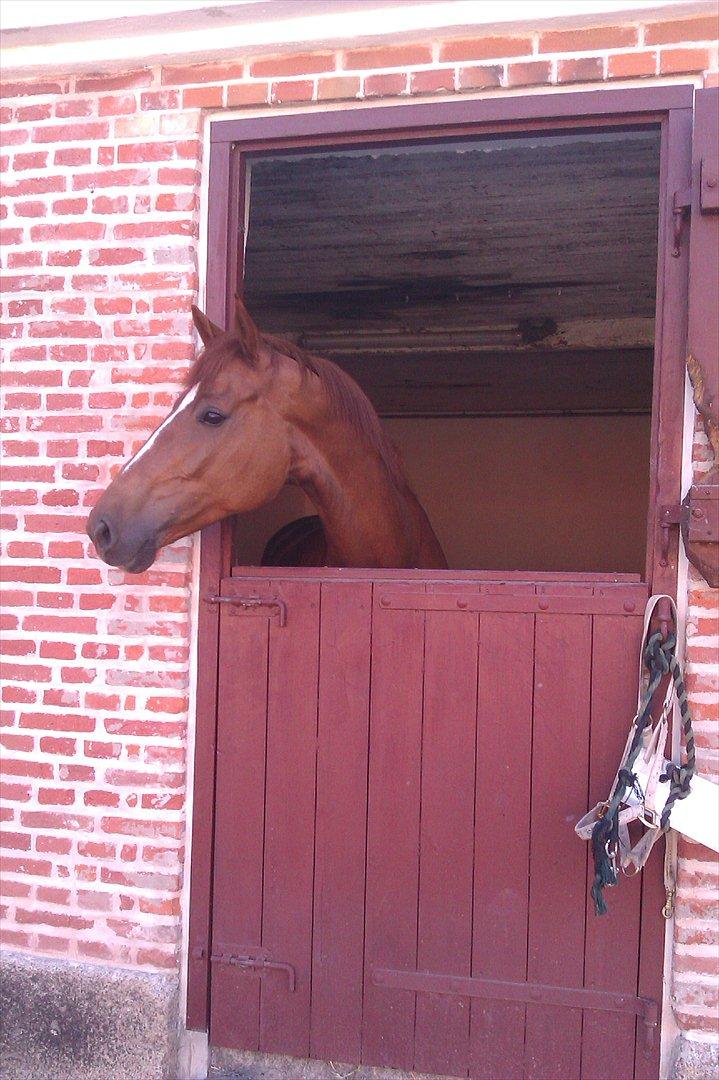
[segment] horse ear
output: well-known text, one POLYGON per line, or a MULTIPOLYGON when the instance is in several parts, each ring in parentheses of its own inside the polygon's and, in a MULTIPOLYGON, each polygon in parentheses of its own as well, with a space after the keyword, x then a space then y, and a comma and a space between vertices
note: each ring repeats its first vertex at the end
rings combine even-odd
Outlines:
POLYGON ((260 348, 262 340, 260 332, 250 315, 242 300, 238 294, 235 305, 235 322, 234 329, 241 342, 242 346, 248 357, 254 360, 258 360, 260 355, 260 348))
POLYGON ((207 346, 211 340, 223 333, 222 329, 215 324, 196 306, 192 305, 191 309, 193 321, 199 335, 204 345, 207 346))

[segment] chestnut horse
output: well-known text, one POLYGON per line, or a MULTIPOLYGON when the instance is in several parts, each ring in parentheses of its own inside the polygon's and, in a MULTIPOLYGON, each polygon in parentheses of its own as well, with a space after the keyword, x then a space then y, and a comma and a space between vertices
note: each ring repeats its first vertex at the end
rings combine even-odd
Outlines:
POLYGON ((274 498, 286 482, 299 485, 317 509, 318 518, 305 518, 279 531, 267 546, 264 560, 271 565, 304 565, 354 567, 445 568, 445 557, 425 513, 408 485, 395 451, 385 435, 373 407, 355 382, 332 362, 309 354, 286 341, 261 335, 239 300, 234 331, 224 332, 194 307, 193 320, 205 347, 189 372, 186 389, 169 415, 105 490, 89 517, 86 529, 100 556, 111 565, 140 573, 151 565, 159 548, 225 517, 261 507, 274 498))

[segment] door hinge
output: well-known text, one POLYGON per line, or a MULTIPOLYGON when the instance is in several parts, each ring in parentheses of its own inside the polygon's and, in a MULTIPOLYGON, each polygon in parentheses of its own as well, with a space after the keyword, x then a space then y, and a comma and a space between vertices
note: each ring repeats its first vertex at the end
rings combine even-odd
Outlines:
POLYGON ((680 247, 683 228, 691 213, 691 187, 674 191, 672 210, 673 222, 673 239, 672 256, 677 258, 680 254, 680 247))
POLYGON ((719 170, 715 161, 713 165, 703 157, 700 164, 700 210, 702 214, 714 214, 719 213, 719 170))

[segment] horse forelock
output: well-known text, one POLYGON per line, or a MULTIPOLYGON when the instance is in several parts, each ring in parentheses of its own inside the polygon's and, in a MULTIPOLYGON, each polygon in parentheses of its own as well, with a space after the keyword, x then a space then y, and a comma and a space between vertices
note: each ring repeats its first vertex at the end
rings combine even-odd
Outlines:
POLYGON ((395 449, 386 435, 374 408, 362 390, 350 376, 330 360, 317 356, 288 340, 272 335, 249 338, 234 331, 222 335, 209 343, 198 356, 187 375, 185 383, 187 390, 213 380, 220 372, 230 370, 237 363, 254 370, 258 367, 260 346, 264 345, 269 349, 271 362, 275 367, 282 356, 294 361, 303 373, 316 375, 325 390, 332 413, 347 424, 378 453, 394 482, 400 487, 406 486, 406 480, 395 449))

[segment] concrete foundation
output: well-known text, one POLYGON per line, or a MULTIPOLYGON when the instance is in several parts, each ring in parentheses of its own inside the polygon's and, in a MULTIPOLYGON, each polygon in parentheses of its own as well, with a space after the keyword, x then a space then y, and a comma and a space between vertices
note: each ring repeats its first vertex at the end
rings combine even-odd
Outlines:
POLYGON ((669 1074, 671 1080, 715 1080, 719 1075, 719 1045, 715 1043, 692 1041, 681 1035, 676 1043, 673 1064, 669 1074))
POLYGON ((176 1055, 178 1036, 178 986, 176 977, 43 959, 6 951, 0 961, 0 1075, 6 1080, 156 1080, 178 1077, 176 1055))
POLYGON ((283 1055, 278 1055, 214 1048, 210 1052, 210 1067, 207 1080, 451 1080, 443 1077, 428 1077, 415 1072, 410 1073, 392 1069, 364 1066, 335 1062, 299 1059, 283 1055))

